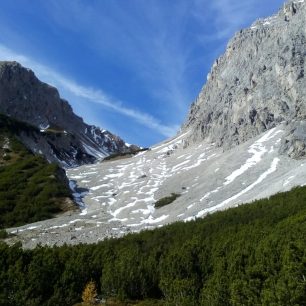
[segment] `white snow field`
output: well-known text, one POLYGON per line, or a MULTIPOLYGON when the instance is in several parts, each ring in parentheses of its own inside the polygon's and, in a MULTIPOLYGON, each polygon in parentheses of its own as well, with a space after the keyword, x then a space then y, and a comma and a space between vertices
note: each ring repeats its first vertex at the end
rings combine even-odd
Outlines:
POLYGON ((224 152, 213 144, 204 142, 184 149, 184 139, 186 133, 155 146, 148 151, 140 153, 133 157, 119 160, 102 162, 66 170, 76 199, 80 206, 81 212, 71 212, 56 218, 8 230, 17 235, 13 240, 21 240, 24 246, 30 248, 35 246, 39 243, 43 245, 55 245, 85 243, 94 243, 108 237, 119 237, 126 233, 159 227, 178 220, 187 221, 202 217, 209 213, 252 201, 260 198, 267 197, 278 192, 289 190, 294 186, 306 184, 306 162, 302 160, 294 160, 278 153, 281 138, 283 134, 282 125, 272 129, 250 141, 224 152), (173 193, 181 194, 173 203, 157 209, 154 208, 154 202, 173 193))

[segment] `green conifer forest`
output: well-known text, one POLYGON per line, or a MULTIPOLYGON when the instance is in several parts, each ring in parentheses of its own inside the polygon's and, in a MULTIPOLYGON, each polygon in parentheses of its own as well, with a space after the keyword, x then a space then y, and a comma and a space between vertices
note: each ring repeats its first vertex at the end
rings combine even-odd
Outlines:
POLYGON ((21 130, 25 132, 35 128, 23 123, 19 122, 2 115, 0 115, 0 212, 0 229, 3 228, 20 225, 50 218, 67 208, 67 200, 72 203, 69 199, 71 195, 65 175, 64 170, 60 169, 57 165, 48 163, 42 156, 32 154, 15 136, 21 130))
POLYGON ((201 305, 306 305, 306 187, 298 187, 289 192, 281 193, 259 201, 210 215, 202 219, 186 223, 176 223, 156 230, 127 235, 123 238, 106 240, 97 244, 55 247, 38 247, 32 250, 23 250, 20 244, 9 247, 4 243, 0 243, 0 306, 71 305, 82 301, 82 292, 89 282, 94 281, 99 298, 115 298, 122 301, 150 300, 154 299, 160 305, 196 306, 201 305))

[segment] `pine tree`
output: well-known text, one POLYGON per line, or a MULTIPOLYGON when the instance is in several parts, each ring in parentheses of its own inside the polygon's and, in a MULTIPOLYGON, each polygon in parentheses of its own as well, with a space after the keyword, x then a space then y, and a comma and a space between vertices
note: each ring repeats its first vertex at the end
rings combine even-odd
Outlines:
POLYGON ((87 283, 84 289, 82 294, 82 298, 83 302, 89 305, 93 305, 95 303, 97 295, 96 285, 94 281, 91 280, 91 281, 87 283))

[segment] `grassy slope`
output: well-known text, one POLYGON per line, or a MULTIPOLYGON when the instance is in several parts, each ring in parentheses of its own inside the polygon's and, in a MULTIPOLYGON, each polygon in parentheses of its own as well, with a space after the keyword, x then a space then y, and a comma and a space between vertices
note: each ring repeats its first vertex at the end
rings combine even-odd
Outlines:
MULTIPOLYGON (((253 203, 213 214, 205 218, 187 223, 177 223, 158 229, 130 235, 120 239, 107 240, 96 245, 80 245, 72 247, 40 248, 30 251, 23 251, 19 245, 10 247, 0 243, 0 305, 71 305, 80 301, 85 284, 92 280, 96 283, 99 294, 105 298, 126 300, 160 300, 160 305, 178 305, 182 306, 217 305, 306 305, 306 186, 253 203)), ((151 305, 149 301, 143 305, 151 305)))
POLYGON ((23 123, 16 121, 4 116, 0 116, 0 228, 15 226, 50 218, 64 209, 65 204, 70 196, 70 192, 64 181, 62 170, 56 165, 48 163, 43 157, 34 155, 22 144, 17 139, 14 134, 22 130, 29 131, 35 128, 23 123))

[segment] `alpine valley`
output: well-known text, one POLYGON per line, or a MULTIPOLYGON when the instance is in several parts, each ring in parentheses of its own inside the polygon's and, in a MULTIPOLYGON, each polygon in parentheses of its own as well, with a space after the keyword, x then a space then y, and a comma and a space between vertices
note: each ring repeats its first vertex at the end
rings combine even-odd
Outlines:
POLYGON ((9 230, 10 234, 19 231, 14 240, 21 240, 26 247, 33 247, 39 243, 49 245, 93 243, 107 237, 120 236, 126 233, 159 227, 172 222, 194 220, 215 211, 239 205, 305 184, 306 163, 303 158, 306 153, 306 89, 304 76, 306 48, 305 30, 306 8, 304 2, 290 1, 275 15, 267 19, 257 21, 249 28, 241 31, 229 42, 225 54, 217 59, 197 100, 192 104, 188 117, 177 136, 129 158, 93 162, 110 154, 131 151, 120 138, 93 126, 89 126, 73 113, 68 103, 60 98, 56 89, 38 81, 32 72, 16 63, 1 63, 0 102, 1 113, 38 127, 29 135, 21 130, 18 137, 34 152, 40 152, 50 161, 55 161, 67 168, 67 173, 76 200, 82 207, 82 213, 75 213, 9 230), (163 207, 155 208, 155 202, 172 194, 178 195, 173 202, 163 207))
MULTIPOLYGON (((284 5, 281 10, 271 17, 257 21, 249 28, 239 31, 228 43, 225 53, 216 60, 198 97, 192 104, 186 119, 176 136, 146 149, 127 144, 117 136, 97 127, 88 125, 75 115, 67 101, 61 99, 56 89, 38 80, 32 71, 15 62, 0 62, 0 123, 3 127, 1 143, 2 167, 8 167, 8 161, 16 163, 18 153, 11 154, 15 142, 33 156, 57 165, 44 179, 51 176, 66 187, 52 197, 61 199, 55 210, 47 209, 53 215, 41 213, 27 222, 4 222, 8 236, 4 241, 10 245, 20 241, 24 249, 34 249, 37 245, 53 247, 67 245, 94 244, 100 241, 111 244, 107 250, 121 256, 120 246, 115 246, 117 240, 123 244, 138 238, 130 233, 139 233, 147 246, 151 240, 144 235, 160 235, 165 246, 177 227, 186 226, 179 231, 182 238, 196 230, 198 222, 208 221, 215 236, 225 223, 224 234, 228 223, 248 209, 259 218, 277 218, 279 211, 256 213, 256 209, 268 209, 273 201, 284 204, 284 200, 277 200, 280 192, 300 193, 306 183, 306 81, 305 77, 306 37, 306 5, 304 0, 290 1, 284 5), (252 205, 241 205, 254 201, 252 205), (105 238, 125 238, 110 240, 105 238)), ((171 260, 180 256, 180 252, 164 257, 162 251, 154 253, 164 265, 155 279, 146 280, 156 285, 144 293, 137 286, 130 289, 129 284, 134 284, 132 280, 122 289, 111 276, 112 261, 104 265, 98 281, 104 294, 121 298, 138 299, 149 297, 166 300, 167 305, 305 305, 306 284, 305 279, 305 251, 301 246, 299 264, 301 275, 297 276, 301 295, 296 300, 279 295, 274 298, 271 287, 263 294, 265 286, 252 283, 261 293, 255 294, 258 299, 247 299, 254 293, 245 293, 235 300, 239 288, 231 283, 222 297, 222 282, 195 278, 187 265, 181 264, 187 272, 182 276, 170 276, 169 268, 171 260), (212 295, 215 289, 219 296, 212 295)), ((192 244, 199 245, 189 237, 187 245, 182 252, 197 252, 192 244)), ((202 230, 210 237, 210 226, 204 225, 195 236, 202 230)), ((213 266, 207 266, 207 276, 216 271, 213 266)), ((95 273, 87 276, 83 283, 95 278, 95 273)), ((305 230, 305 215, 299 219, 303 224, 301 231, 305 230)), ((71 299, 67 298, 67 305, 76 299, 73 292, 71 299)), ((254 222, 246 216, 245 222, 245 226, 254 222)), ((305 203, 305 195, 299 196, 300 203, 305 203)), ((117 262, 118 272, 125 265, 117 262)), ((255 237, 266 235, 264 230, 255 237)), ((207 253, 199 262, 206 261, 207 253)), ((132 262, 132 257, 121 255, 132 262)), ((133 271, 125 275, 137 274, 133 271)))

